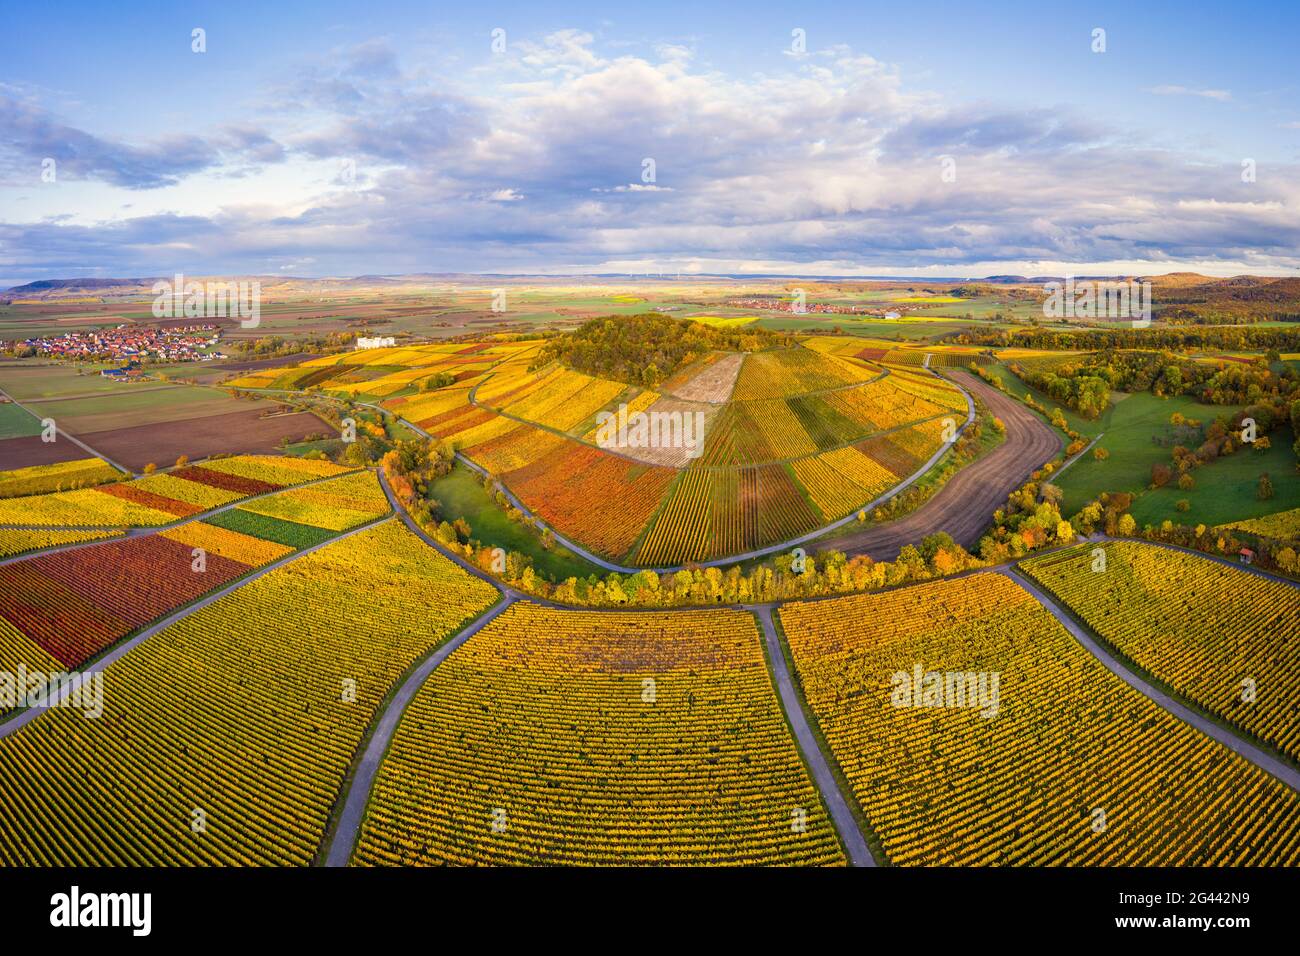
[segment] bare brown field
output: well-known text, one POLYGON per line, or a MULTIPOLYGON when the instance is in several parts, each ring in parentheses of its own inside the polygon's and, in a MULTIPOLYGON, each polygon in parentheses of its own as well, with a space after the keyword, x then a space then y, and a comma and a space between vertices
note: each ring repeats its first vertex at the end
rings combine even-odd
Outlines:
POLYGON ((130 468, 138 470, 148 463, 165 465, 184 454, 195 460, 215 454, 275 452, 284 437, 294 441, 315 433, 331 433, 334 429, 313 414, 304 412, 263 418, 259 409, 248 410, 195 419, 149 424, 117 429, 79 436, 104 454, 130 468))
POLYGON ((713 421, 721 410, 721 405, 685 401, 666 396, 657 400, 647 411, 652 414, 680 414, 683 422, 688 420, 685 416, 691 416, 698 412, 704 413, 704 431, 695 435, 698 445, 694 456, 688 448, 667 443, 646 447, 625 447, 617 445, 605 446, 610 450, 650 464, 679 468, 687 467, 705 449, 704 440, 713 421))
POLYGON ((671 388, 671 394, 680 399, 718 404, 725 403, 729 398, 744 361, 745 355, 737 353, 732 353, 714 361, 680 384, 671 388))
POLYGON ((49 443, 44 442, 39 435, 0 440, 0 470, 10 470, 27 467, 88 458, 89 454, 83 449, 71 442, 61 438, 49 443))

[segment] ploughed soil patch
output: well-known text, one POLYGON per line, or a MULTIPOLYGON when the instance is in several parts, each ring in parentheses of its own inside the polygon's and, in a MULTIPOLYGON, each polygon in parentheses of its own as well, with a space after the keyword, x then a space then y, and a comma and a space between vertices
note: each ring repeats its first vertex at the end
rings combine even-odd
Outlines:
POLYGON ((27 467, 90 458, 90 454, 63 436, 56 434, 56 441, 45 443, 40 435, 19 437, 0 440, 0 470, 10 470, 27 467))
POLYGON ((277 451, 282 439, 298 441, 311 434, 329 434, 334 430, 314 414, 302 412, 263 418, 261 409, 249 409, 238 412, 179 421, 142 425, 77 435, 87 444, 121 464, 138 471, 146 464, 168 465, 183 454, 195 460, 217 454, 269 453, 277 451))
POLYGON ((279 356, 257 360, 235 361, 221 361, 213 363, 212 367, 218 368, 222 371, 250 371, 292 365, 318 357, 310 353, 296 353, 291 355, 279 356))

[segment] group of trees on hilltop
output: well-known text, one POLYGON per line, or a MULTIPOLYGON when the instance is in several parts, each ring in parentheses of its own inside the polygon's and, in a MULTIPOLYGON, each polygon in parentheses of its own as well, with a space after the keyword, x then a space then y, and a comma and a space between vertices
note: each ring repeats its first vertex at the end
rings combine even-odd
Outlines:
POLYGON ((322 354, 343 350, 351 347, 355 340, 355 334, 351 332, 333 332, 289 338, 277 335, 270 335, 248 340, 231 339, 222 344, 228 351, 249 356, 272 357, 302 353, 322 354))
POLYGON ((549 338, 531 367, 539 368, 555 360, 579 371, 604 378, 649 387, 658 385, 678 369, 715 350, 752 351, 790 342, 789 336, 758 329, 722 329, 657 313, 645 313, 629 316, 611 316, 589 320, 575 330, 549 338))

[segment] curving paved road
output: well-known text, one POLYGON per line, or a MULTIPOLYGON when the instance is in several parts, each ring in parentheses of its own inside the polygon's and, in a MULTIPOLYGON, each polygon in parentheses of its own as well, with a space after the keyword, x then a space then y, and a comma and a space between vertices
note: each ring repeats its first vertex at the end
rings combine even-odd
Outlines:
POLYGON ((415 669, 401 685, 383 710, 355 770, 325 862, 326 867, 342 867, 347 865, 357 840, 375 778, 399 723, 411 701, 435 669, 461 645, 513 604, 513 597, 507 596, 439 647, 415 669))
POLYGON ((978 396, 995 416, 1003 421, 1007 429, 1007 439, 990 453, 959 470, 934 496, 910 514, 898 519, 817 541, 817 547, 844 551, 848 555, 865 554, 876 560, 893 560, 905 544, 916 544, 931 533, 944 531, 965 548, 974 546, 990 522, 993 511, 1005 504, 1008 495, 1026 482, 1032 472, 1057 455, 1061 447, 1060 435, 1025 405, 966 372, 950 372, 950 377, 966 390, 978 396))
POLYGON ((806 719, 799 696, 796 691, 772 620, 772 605, 745 606, 756 615, 760 623, 767 648, 770 669, 796 742, 812 774, 814 786, 819 790, 828 808, 833 824, 848 855, 851 866, 872 867, 878 865, 870 851, 824 754, 806 719))
POLYGON ((1150 684, 1118 661, 1059 604, 1016 568, 1009 566, 994 570, 1012 580, 1042 604, 1083 647, 1091 653, 1112 673, 1162 708, 1226 747, 1295 790, 1300 791, 1300 772, 1284 763, 1258 747, 1192 710, 1173 697, 1150 684))

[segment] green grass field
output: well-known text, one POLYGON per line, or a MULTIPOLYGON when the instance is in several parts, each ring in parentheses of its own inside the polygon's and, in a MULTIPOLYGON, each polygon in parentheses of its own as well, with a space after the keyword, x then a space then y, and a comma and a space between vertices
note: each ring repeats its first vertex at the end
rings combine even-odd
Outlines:
POLYGON ((299 549, 313 546, 331 538, 337 533, 331 530, 281 519, 236 508, 207 517, 205 522, 213 525, 299 549))
POLYGON ((32 436, 40 434, 42 429, 39 420, 14 403, 2 403, 0 407, 0 440, 18 437, 32 436))
POLYGON ((1296 472, 1296 457, 1291 448, 1294 437, 1289 429, 1281 428, 1269 435, 1271 447, 1263 452, 1242 447, 1232 454, 1202 466, 1193 472, 1197 487, 1186 492, 1173 485, 1147 491, 1134 503, 1131 512, 1139 525, 1158 525, 1166 519, 1185 525, 1205 524, 1209 526, 1252 518, 1300 507, 1300 477, 1296 472), (1262 501, 1255 496, 1261 472, 1268 472, 1274 488, 1274 498, 1262 501), (1177 512, 1176 502, 1184 498, 1191 504, 1188 512, 1177 512))
POLYGON ((87 398, 74 398, 58 401, 34 401, 30 406, 35 413, 53 418, 63 427, 74 433, 88 433, 149 423, 176 421, 238 412, 258 407, 252 403, 236 400, 220 390, 181 385, 159 387, 156 383, 143 382, 138 384, 116 384, 114 393, 87 398))
POLYGON ((118 392, 131 386, 102 377, 98 372, 109 365, 78 366, 69 364, 49 365, 31 361, 16 362, 0 362, 0 388, 16 400, 22 402, 76 395, 94 395, 118 392))
POLYGON ((1172 463, 1172 446, 1155 444, 1151 437, 1166 434, 1170 416, 1176 411, 1206 423, 1235 411, 1234 407, 1205 405, 1185 397, 1160 398, 1148 393, 1112 393, 1112 404, 1096 423, 1096 430, 1105 433, 1095 447, 1105 448, 1111 455, 1107 461, 1096 461, 1091 452, 1074 464, 1058 482, 1065 493, 1061 512, 1072 515, 1103 492, 1143 493, 1151 481, 1151 466, 1159 462, 1172 463))
POLYGON ((493 501, 471 471, 458 463, 449 474, 435 482, 428 494, 441 504, 444 513, 449 519, 464 518, 472 528, 472 536, 488 546, 519 552, 532 558, 535 571, 558 582, 572 576, 584 578, 592 573, 603 574, 600 569, 557 543, 549 550, 542 547, 539 537, 533 530, 511 520, 493 501))

